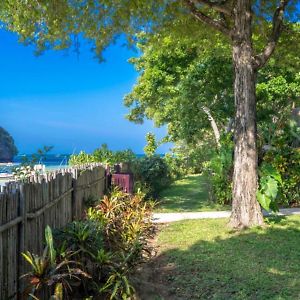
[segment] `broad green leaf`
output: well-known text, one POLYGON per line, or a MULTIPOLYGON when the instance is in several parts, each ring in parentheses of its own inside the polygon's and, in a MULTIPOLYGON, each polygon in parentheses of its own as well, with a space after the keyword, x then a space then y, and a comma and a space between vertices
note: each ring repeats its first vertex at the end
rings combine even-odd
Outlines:
POLYGON ((264 192, 270 199, 275 200, 276 197, 278 192, 278 186, 277 182, 274 178, 270 177, 269 177, 265 186, 264 192))
POLYGON ((282 179, 280 174, 272 165, 267 163, 263 163, 261 167, 261 172, 262 176, 268 176, 272 177, 276 180, 282 184, 282 179))
POLYGON ((263 194, 259 191, 257 191, 257 199, 260 204, 265 210, 269 211, 270 209, 271 199, 267 196, 264 194, 263 194))

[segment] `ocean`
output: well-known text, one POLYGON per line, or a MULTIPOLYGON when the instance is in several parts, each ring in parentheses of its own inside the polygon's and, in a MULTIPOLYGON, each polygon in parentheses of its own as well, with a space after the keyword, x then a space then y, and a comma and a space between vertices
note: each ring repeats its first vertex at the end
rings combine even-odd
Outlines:
MULTIPOLYGON (((68 161, 70 156, 70 154, 47 154, 44 158, 37 162, 39 164, 44 164, 46 167, 46 169, 55 169, 62 168, 68 165, 68 161)), ((31 158, 31 155, 18 155, 14 157, 13 162, 13 163, 17 164, 21 164, 24 160, 25 157, 31 158)))
MULTIPOLYGON (((37 162, 37 164, 43 164, 46 166, 46 170, 54 170, 63 168, 67 166, 70 155, 71 154, 49 154, 44 157, 44 158, 37 162)), ((14 157, 12 164, 1 164, 0 167, 0 186, 5 184, 10 179, 5 176, 11 176, 8 174, 11 174, 14 168, 21 164, 27 156, 28 159, 32 158, 31 157, 31 155, 19 155, 14 157), (1 179, 1 175, 2 173, 2 177, 1 179)))
MULTIPOLYGON (((47 170, 53 170, 63 168, 67 166, 68 166, 68 161, 71 155, 72 154, 47 154, 44 158, 37 162, 37 164, 43 164, 45 165, 47 170)), ((26 157, 29 159, 31 158, 31 155, 18 155, 14 157, 13 161, 13 165, 9 166, 0 165, 0 173, 10 173, 12 169, 13 168, 22 163, 26 157)), ((146 156, 143 154, 136 154, 136 157, 140 158, 146 156)), ((159 155, 163 156, 163 153, 159 155)))

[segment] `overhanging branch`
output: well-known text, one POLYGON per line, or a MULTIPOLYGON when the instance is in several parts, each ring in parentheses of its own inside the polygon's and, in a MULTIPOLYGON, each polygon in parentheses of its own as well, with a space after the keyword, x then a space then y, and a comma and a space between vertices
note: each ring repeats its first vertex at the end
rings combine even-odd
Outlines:
POLYGON ((210 26, 228 36, 232 35, 230 29, 226 27, 220 22, 211 18, 203 13, 198 9, 197 8, 192 0, 184 0, 182 1, 186 4, 190 11, 193 16, 198 20, 210 26))
POLYGON ((271 36, 270 34, 269 40, 263 51, 259 54, 255 56, 254 65, 255 63, 255 68, 258 69, 264 66, 274 51, 279 38, 282 31, 283 25, 284 12, 289 0, 281 0, 279 5, 275 11, 273 17, 273 22, 271 36))

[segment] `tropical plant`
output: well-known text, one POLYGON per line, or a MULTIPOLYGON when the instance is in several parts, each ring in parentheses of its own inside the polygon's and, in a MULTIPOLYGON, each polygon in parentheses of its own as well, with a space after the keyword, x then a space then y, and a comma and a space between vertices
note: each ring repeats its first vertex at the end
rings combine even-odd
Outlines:
POLYGON ((257 198, 261 206, 267 211, 271 210, 275 212, 279 210, 277 201, 279 186, 282 185, 282 179, 279 172, 270 164, 264 163, 260 167, 259 176, 260 174, 259 188, 257 192, 257 198))
POLYGON ((91 276, 82 278, 80 284, 75 290, 73 294, 82 297, 94 296, 111 299, 129 299, 134 293, 134 289, 131 282, 131 278, 136 267, 152 255, 152 250, 148 243, 148 239, 153 236, 154 228, 151 222, 151 212, 153 205, 150 201, 144 201, 144 194, 140 193, 133 195, 126 194, 115 188, 110 195, 105 197, 95 206, 88 209, 86 213, 86 219, 81 221, 75 221, 69 224, 65 228, 55 231, 55 241, 54 245, 59 257, 65 257, 65 253, 72 253, 72 259, 78 261, 82 267, 83 271, 91 276))
POLYGON ((87 273, 83 272, 79 267, 79 263, 70 259, 72 254, 70 252, 61 260, 59 260, 57 253, 54 247, 52 232, 48 225, 45 230, 45 234, 46 246, 41 256, 32 253, 28 251, 22 254, 25 259, 29 264, 31 268, 31 271, 23 275, 24 278, 28 278, 29 286, 26 290, 29 291, 27 296, 32 297, 37 300, 40 296, 43 297, 48 294, 54 294, 52 298, 56 300, 57 296, 59 300, 63 294, 64 299, 68 299, 68 294, 72 289, 72 283, 75 281, 79 281, 83 277, 90 277, 87 273))

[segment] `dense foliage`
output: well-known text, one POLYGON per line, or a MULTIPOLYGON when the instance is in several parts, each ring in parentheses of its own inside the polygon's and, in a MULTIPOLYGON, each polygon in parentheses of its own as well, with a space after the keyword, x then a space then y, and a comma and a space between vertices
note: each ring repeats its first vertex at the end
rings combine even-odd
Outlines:
POLYGON ((112 166, 119 163, 126 162, 130 162, 136 158, 136 155, 129 149, 120 151, 116 151, 110 150, 106 144, 102 144, 101 147, 96 149, 93 153, 89 154, 83 151, 82 151, 78 154, 71 155, 69 162, 70 165, 80 165, 88 163, 97 162, 98 162, 112 166))
POLYGON ((166 187, 171 183, 172 179, 171 170, 164 157, 161 157, 157 155, 155 155, 148 157, 143 157, 136 160, 132 165, 132 171, 134 175, 135 187, 137 189, 141 188, 143 190, 147 193, 147 197, 152 197, 156 198, 161 190, 166 187))
POLYGON ((221 142, 221 147, 216 150, 211 152, 211 156, 209 160, 204 163, 204 171, 208 176, 211 186, 213 201, 214 201, 220 204, 231 204, 232 194, 232 184, 233 162, 233 145, 232 134, 227 134, 222 137, 221 142))
POLYGON ((153 133, 147 133, 146 136, 146 141, 147 143, 145 147, 144 148, 144 152, 146 156, 150 157, 154 155, 157 149, 158 145, 156 141, 155 136, 153 133))
POLYGON ((189 143, 197 143, 207 134, 207 130, 212 126, 206 111, 210 111, 210 115, 217 117, 217 126, 226 126, 228 120, 233 114, 233 75, 230 56, 227 47, 207 53, 202 51, 201 46, 189 40, 175 40, 170 37, 152 36, 146 36, 139 45, 142 54, 140 57, 131 59, 140 76, 131 93, 125 96, 125 105, 131 108, 128 119, 137 123, 143 122, 144 118, 152 119, 157 126, 167 125, 168 131, 168 140, 175 142, 183 140, 189 143))
POLYGON ((72 222, 62 229, 56 231, 53 238, 46 232, 47 246, 42 256, 37 256, 27 252, 24 256, 31 265, 32 269, 27 275, 30 288, 30 293, 38 299, 42 291, 50 289, 52 294, 60 293, 61 297, 52 299, 110 299, 131 299, 135 292, 133 285, 134 269, 152 254, 151 248, 148 244, 148 239, 155 233, 151 220, 151 213, 152 205, 149 201, 144 202, 142 193, 131 196, 115 190, 109 197, 105 197, 94 207, 88 208, 85 220, 72 222), (36 269, 41 265, 41 271, 36 269))

